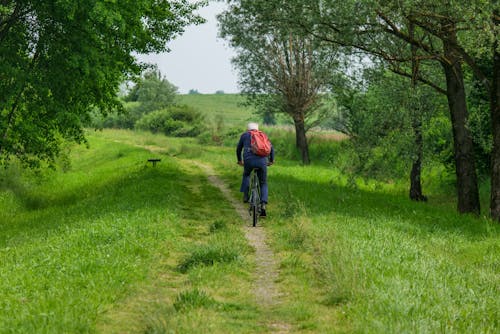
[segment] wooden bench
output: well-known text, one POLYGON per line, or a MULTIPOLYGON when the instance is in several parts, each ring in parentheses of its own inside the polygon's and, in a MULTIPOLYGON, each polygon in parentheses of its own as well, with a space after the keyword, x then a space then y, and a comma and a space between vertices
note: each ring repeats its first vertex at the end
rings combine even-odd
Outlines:
POLYGON ((161 159, 155 158, 153 159, 148 159, 148 162, 151 162, 154 168, 156 165, 156 163, 161 162, 161 159))

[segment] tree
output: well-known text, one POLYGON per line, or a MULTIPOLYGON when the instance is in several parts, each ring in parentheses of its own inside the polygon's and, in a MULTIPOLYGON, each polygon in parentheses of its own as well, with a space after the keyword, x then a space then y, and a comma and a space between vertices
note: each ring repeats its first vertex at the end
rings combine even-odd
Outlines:
MULTIPOLYGON (((352 150, 353 157, 350 161, 348 170, 357 174, 361 174, 371 178, 386 179, 401 178, 414 163, 416 157, 426 148, 426 153, 430 154, 433 143, 428 141, 430 131, 437 131, 430 127, 431 121, 437 113, 443 109, 442 99, 430 88, 423 86, 419 86, 410 91, 407 80, 389 71, 383 63, 363 70, 363 75, 356 80, 349 76, 335 81, 335 86, 333 90, 338 104, 338 111, 334 119, 337 130, 347 134, 350 138, 348 143, 352 150), (420 127, 420 147, 415 146, 413 118, 414 113, 419 113, 420 127)), ((425 202, 425 197, 418 199, 425 202)), ((435 141, 435 137, 430 140, 435 141)))
MULTIPOLYGON (((449 99, 450 108, 467 111, 465 104, 465 99, 456 94, 465 96, 463 79, 459 70, 462 63, 466 64, 482 84, 484 89, 490 97, 490 110, 493 138, 490 211, 492 216, 495 220, 500 221, 500 143, 499 88, 498 62, 500 27, 499 6, 497 2, 476 0, 465 3, 448 1, 441 6, 432 1, 423 0, 416 3, 406 3, 400 4, 400 12, 414 25, 418 27, 427 35, 438 39, 443 44, 444 57, 441 61, 446 74, 448 95, 455 95, 455 99, 449 99), (490 59, 491 66, 480 66, 484 58, 490 59), (493 68, 491 72, 486 69, 493 68)), ((456 158, 460 158, 456 150, 463 152, 471 148, 458 147, 460 134, 456 134, 455 146, 456 158)), ((457 168, 467 164, 457 162, 457 168)), ((410 39, 411 44, 416 45, 416 40, 410 39)), ((464 154, 460 157, 467 160, 469 157, 464 154)), ((474 175, 469 169, 471 182, 474 175)), ((462 184, 466 190, 472 189, 462 184)), ((457 187, 461 187, 460 180, 457 176, 459 183, 457 187)), ((454 133, 458 130, 454 125, 454 133)))
MULTIPOLYGON (((458 201, 458 212, 479 214, 480 208, 472 139, 467 124, 468 115, 464 82, 462 69, 463 55, 457 47, 457 32, 463 28, 456 25, 462 20, 449 19, 449 14, 458 6, 456 2, 441 3, 434 1, 404 1, 392 2, 373 0, 358 1, 354 0, 341 1, 337 0, 307 1, 303 0, 289 1, 276 0, 269 3, 267 11, 275 14, 274 19, 288 22, 303 29, 307 33, 322 41, 330 43, 336 47, 342 46, 345 50, 357 50, 385 61, 395 73, 411 78, 416 75, 415 80, 430 86, 447 96, 453 128, 458 201), (446 81, 446 89, 441 86, 441 80, 433 81, 434 77, 428 77, 421 70, 417 71, 411 65, 413 59, 421 69, 423 64, 434 67, 431 63, 438 64, 442 67, 446 81), (435 34, 423 28, 412 16, 416 11, 428 14, 434 19, 432 25, 441 34, 435 34)), ((486 2, 477 0, 477 4, 486 2)), ((466 5, 460 5, 462 10, 466 5)))
POLYGON ((134 87, 129 94, 129 101, 136 101, 141 103, 139 107, 141 113, 146 114, 153 111, 163 109, 174 104, 178 92, 177 87, 170 83, 166 78, 162 76, 160 70, 151 70, 145 72, 134 87))
POLYGON ((329 52, 325 52, 321 45, 295 31, 286 25, 280 25, 278 21, 274 22, 268 19, 265 8, 260 1, 243 1, 233 1, 229 9, 219 17, 222 37, 229 39, 232 46, 237 49, 238 55, 232 60, 240 72, 240 85, 243 93, 247 95, 250 101, 264 113, 268 111, 285 113, 292 118, 295 126, 296 146, 300 150, 303 164, 310 164, 308 144, 306 134, 307 130, 306 121, 321 104, 322 94, 326 89, 336 62, 335 57, 329 52))
MULTIPOLYGON (((497 38, 493 44, 493 64, 492 83, 490 93, 490 110, 493 135, 492 169, 491 176, 491 189, 490 210, 492 218, 500 222, 500 49, 500 43, 497 38)), ((495 10, 492 20, 495 28, 498 32, 500 25, 500 10, 495 10)))
POLYGON ((6 0, 0 3, 0 101, 0 160, 4 162, 14 155, 27 163, 36 164, 41 160, 52 161, 58 153, 61 140, 84 141, 82 124, 89 119, 91 111, 95 108, 104 113, 123 108, 116 95, 120 83, 140 73, 143 67, 133 54, 165 51, 167 41, 183 32, 184 27, 192 23, 199 23, 203 20, 192 13, 201 3, 190 4, 185 0, 159 0, 111 1, 99 0, 77 1, 68 0, 54 1, 25 0, 21 1, 6 0))

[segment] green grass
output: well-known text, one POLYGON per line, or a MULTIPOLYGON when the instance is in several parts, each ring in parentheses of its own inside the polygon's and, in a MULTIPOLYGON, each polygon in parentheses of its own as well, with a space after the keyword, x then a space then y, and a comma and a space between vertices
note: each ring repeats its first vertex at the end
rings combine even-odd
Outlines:
MULTIPOLYGON (((67 172, 49 171, 38 177, 12 169, 0 184, 0 217, 2 224, 0 239, 0 333, 86 333, 165 333, 169 332, 252 333, 272 332, 270 324, 278 322, 291 324, 293 333, 497 333, 500 329, 500 225, 486 219, 456 213, 454 196, 436 185, 429 189, 429 203, 414 203, 408 200, 403 183, 383 184, 359 180, 355 183, 326 163, 303 167, 278 155, 277 163, 269 169, 270 199, 267 220, 262 222, 279 264, 280 275, 277 285, 281 293, 281 302, 266 310, 255 303, 252 295, 253 267, 252 252, 242 234, 239 221, 218 190, 209 185, 200 170, 188 163, 192 158, 212 165, 238 197, 241 168, 236 165, 233 147, 200 147, 195 140, 169 138, 136 132, 109 130, 91 134, 91 149, 76 148, 71 156, 71 169, 67 172), (147 165, 145 160, 153 155, 162 159, 155 169, 147 165), (148 146, 154 154, 136 146, 148 146)), ((328 149, 311 147, 319 153, 328 155, 328 149)))
POLYGON ((249 250, 240 230, 234 224, 234 213, 215 188, 208 184, 202 172, 196 168, 184 165, 165 155, 155 169, 145 161, 153 154, 143 149, 111 140, 90 136, 90 149, 75 148, 71 156, 70 171, 43 171, 39 177, 12 168, 0 186, 0 215, 2 227, 0 240, 0 333, 116 333, 125 331, 143 333, 168 321, 169 327, 177 332, 191 332, 193 313, 214 325, 215 332, 226 333, 234 326, 251 333, 259 324, 241 321, 250 313, 254 318, 257 311, 251 300, 248 271, 252 268, 249 250), (212 266, 190 266, 181 273, 176 269, 193 250, 215 245, 221 249, 230 249, 237 261, 218 263, 212 266), (176 310, 177 296, 194 288, 204 292, 220 305, 237 305, 228 312, 223 308, 176 310), (225 227, 210 232, 212 224, 225 227), (232 295, 232 286, 241 292, 236 296, 232 295), (225 282, 231 282, 231 287, 224 287, 225 282))
MULTIPOLYGON (((278 163, 269 169, 270 196, 269 217, 265 224, 271 235, 271 243, 281 263, 281 287, 287 296, 287 302, 277 311, 297 328, 306 332, 357 332, 368 333, 435 332, 458 333, 494 333, 500 330, 500 259, 497 255, 500 250, 500 226, 486 219, 456 214, 453 192, 446 194, 436 185, 429 189, 430 203, 415 203, 408 200, 404 183, 382 184, 378 182, 353 182, 327 164, 302 167, 292 162, 278 159, 278 163)), ((231 149, 224 154, 207 152, 204 158, 213 163, 237 196, 241 171, 233 166, 231 149)))
POLYGON ((238 94, 188 94, 186 95, 179 95, 178 100, 180 104, 185 104, 194 107, 202 112, 210 122, 216 124, 221 121, 225 126, 230 127, 237 126, 242 127, 250 120, 255 120, 252 108, 241 105, 246 101, 244 97, 238 94))

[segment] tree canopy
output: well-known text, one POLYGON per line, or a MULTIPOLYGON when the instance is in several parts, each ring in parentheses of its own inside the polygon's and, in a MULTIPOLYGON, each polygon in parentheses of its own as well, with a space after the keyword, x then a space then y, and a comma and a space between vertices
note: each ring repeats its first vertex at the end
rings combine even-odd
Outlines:
POLYGON ((136 101, 141 102, 140 107, 140 113, 148 113, 153 111, 162 109, 174 104, 178 91, 177 87, 171 83, 163 76, 159 70, 149 70, 144 73, 142 77, 138 79, 136 84, 130 91, 126 98, 129 101, 136 101))
POLYGON ((84 1, 62 0, 55 1, 21 0, 7 0, 0 3, 0 103, 0 161, 4 162, 14 155, 26 163, 35 164, 42 160, 52 161, 58 153, 60 140, 66 139, 82 142, 84 138, 82 127, 93 108, 105 113, 122 108, 117 98, 118 85, 125 80, 142 72, 144 66, 133 56, 138 53, 160 52, 167 50, 166 42, 181 34, 187 25, 201 23, 202 19, 192 12, 204 3, 191 3, 187 0, 144 0, 122 1, 92 0, 84 1))
POLYGON ((219 16, 220 28, 221 35, 229 40, 232 46, 236 48, 238 53, 233 62, 239 70, 240 76, 239 84, 242 88, 242 92, 247 95, 251 104, 255 105, 264 116, 274 112, 285 113, 291 117, 295 125, 296 145, 301 153, 302 161, 305 165, 310 163, 306 133, 306 121, 322 104, 322 95, 327 89, 337 64, 336 55, 331 52, 331 48, 325 49, 322 44, 317 42, 313 39, 300 33, 285 22, 270 19, 266 2, 241 0, 231 2, 229 9, 219 16))

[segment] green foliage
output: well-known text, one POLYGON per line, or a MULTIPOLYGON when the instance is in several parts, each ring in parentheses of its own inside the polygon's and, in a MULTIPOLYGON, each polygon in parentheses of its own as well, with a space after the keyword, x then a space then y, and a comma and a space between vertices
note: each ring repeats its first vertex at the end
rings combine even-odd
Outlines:
POLYGON ((429 162, 440 156, 446 157, 450 148, 451 138, 449 130, 449 122, 441 116, 446 108, 443 102, 433 91, 421 86, 411 90, 408 81, 386 71, 371 70, 365 72, 365 89, 355 85, 344 85, 350 81, 342 81, 343 85, 337 91, 339 107, 336 117, 336 127, 350 135, 352 139, 343 146, 352 156, 351 162, 345 167, 345 171, 353 174, 382 179, 400 178, 408 175, 415 153, 414 137, 412 125, 412 118, 417 117, 421 120, 424 134, 425 159, 429 162), (445 122, 441 127, 435 128, 440 123, 434 120, 435 116, 445 122))
POLYGON ((142 77, 131 90, 125 100, 126 101, 134 101, 141 102, 134 108, 138 109, 134 112, 141 114, 146 114, 154 111, 163 109, 172 105, 175 103, 177 94, 177 88, 164 77, 162 77, 161 72, 156 70, 145 71, 142 77))
MULTIPOLYGON (((302 160, 305 165, 310 163, 306 134, 307 130, 305 122, 311 119, 313 113, 323 104, 322 93, 328 89, 330 80, 338 65, 338 53, 330 47, 325 48, 323 43, 317 43, 314 37, 303 33, 300 29, 294 29, 286 18, 272 19, 273 11, 280 11, 275 2, 239 0, 233 2, 229 9, 218 16, 221 36, 227 39, 237 52, 233 62, 239 71, 241 91, 247 95, 249 104, 254 106, 263 115, 279 112, 288 115, 295 123, 297 148, 301 151, 302 160)), ((273 121, 268 117, 264 120, 269 123, 273 121)))
MULTIPOLYGON (((320 333, 354 332, 367 333, 438 332, 443 328, 454 333, 465 333, 472 329, 487 332, 497 332, 499 324, 496 320, 498 276, 494 273, 500 262, 497 256, 500 233, 499 225, 482 217, 465 216, 455 213, 454 190, 436 175, 423 178, 429 197, 427 204, 410 202, 407 197, 406 183, 396 179, 389 184, 359 178, 352 180, 332 165, 299 166, 294 162, 282 158, 269 169, 270 200, 265 228, 280 265, 280 284, 289 294, 283 296, 280 313, 297 327, 320 333)), ((232 187, 236 197, 241 175, 230 168, 231 150, 223 156, 217 151, 204 158, 211 161, 232 187)), ((483 202, 488 200, 487 189, 483 189, 483 202)), ((318 142, 313 140, 311 144, 311 151, 318 142)), ((344 150, 338 147, 336 153, 342 154, 344 150)))
POLYGON ((213 222, 211 226, 210 224, 210 229, 209 229, 211 233, 214 233, 222 230, 226 230, 227 228, 227 224, 225 221, 221 220, 217 220, 213 222))
POLYGON ((137 62, 133 54, 166 51, 166 42, 183 32, 184 27, 192 23, 201 23, 202 19, 192 13, 200 4, 191 4, 182 0, 169 1, 168 5, 162 1, 142 0, 126 2, 94 0, 76 2, 67 0, 51 2, 29 0, 25 1, 9 1, 0 7, 0 89, 0 163, 4 163, 9 156, 17 156, 26 163, 35 164, 38 159, 53 161, 59 152, 61 138, 78 142, 84 142, 83 125, 88 122, 93 106, 104 114, 123 109, 116 96, 120 82, 140 73, 143 66, 137 62))
POLYGON ((92 114, 91 122, 87 126, 97 129, 109 128, 122 129, 133 129, 136 122, 142 117, 142 113, 140 112, 139 103, 137 102, 125 102, 123 104, 124 108, 123 112, 113 112, 108 114, 104 116, 96 112, 92 114))
MULTIPOLYGON (((210 333, 263 333, 277 330, 275 324, 286 324, 299 331, 321 333, 404 333, 409 332, 498 333, 498 276, 500 227, 486 219, 456 214, 451 188, 445 188, 437 176, 432 181, 434 187, 427 204, 410 202, 399 183, 384 184, 355 180, 357 188, 350 187, 346 176, 330 165, 297 166, 296 162, 281 158, 269 169, 270 197, 267 220, 262 225, 279 267, 279 276, 275 283, 280 302, 264 308, 255 301, 256 274, 253 250, 249 246, 235 212, 219 191, 208 183, 204 172, 186 159, 169 158, 170 153, 182 147, 198 147, 196 160, 211 164, 237 196, 242 171, 234 164, 234 148, 197 146, 196 140, 120 130, 105 130, 89 136, 90 148, 76 147, 72 150, 70 171, 48 170, 39 175, 11 166, 0 183, 0 221, 3 225, 0 240, 0 332, 13 333, 113 333, 134 331, 142 333, 196 333, 210 325, 210 333), (168 148, 160 164, 154 168, 145 165, 152 152, 136 147, 143 146, 168 148), (188 263, 185 274, 177 269, 188 263)), ((330 145, 332 153, 341 153, 338 143, 328 143, 312 138, 311 149, 326 155, 317 145, 330 145)))
POLYGON ((133 129, 138 121, 145 115, 155 111, 161 110, 174 105, 177 97, 177 88, 161 75, 160 71, 150 69, 145 71, 140 78, 136 80, 136 83, 124 98, 124 112, 114 112, 105 116, 93 115, 90 125, 95 128, 106 128, 133 129))
POLYGON ((185 137, 195 137, 204 131, 205 127, 204 118, 200 112, 193 108, 186 106, 171 106, 170 108, 155 111, 145 115, 136 122, 135 126, 137 129, 150 131, 154 133, 162 133, 168 136, 185 137))

